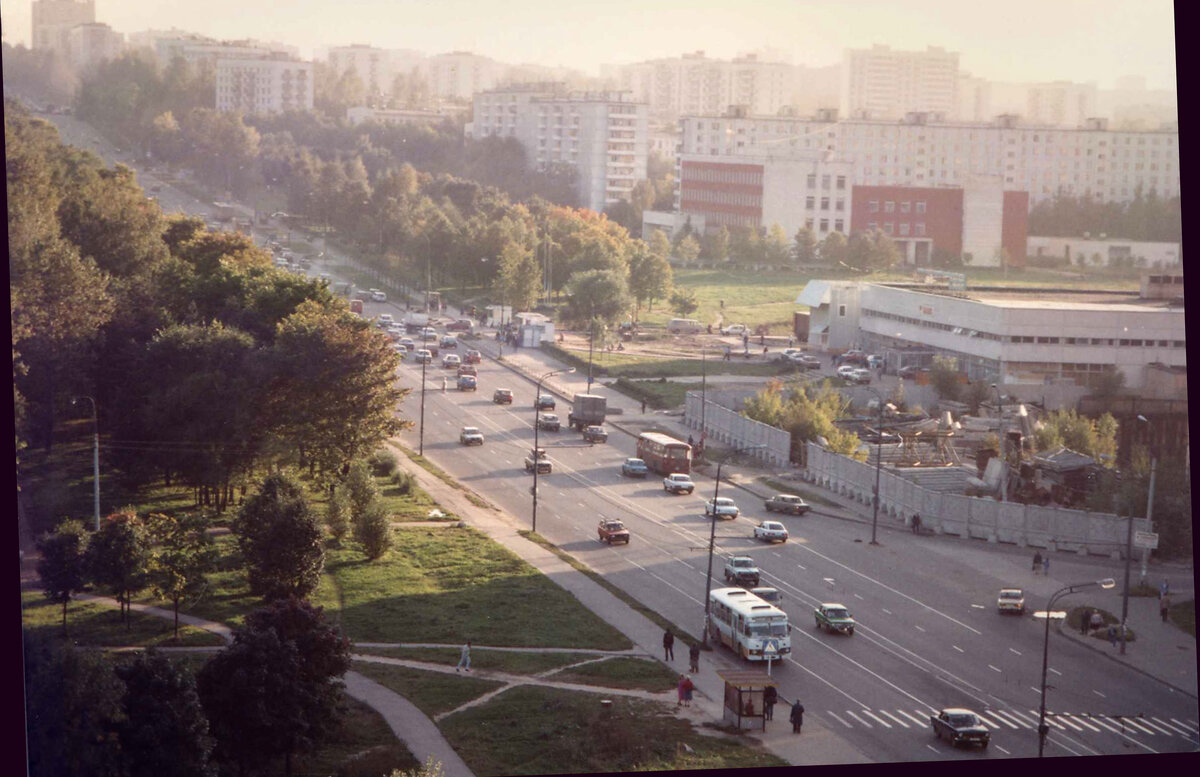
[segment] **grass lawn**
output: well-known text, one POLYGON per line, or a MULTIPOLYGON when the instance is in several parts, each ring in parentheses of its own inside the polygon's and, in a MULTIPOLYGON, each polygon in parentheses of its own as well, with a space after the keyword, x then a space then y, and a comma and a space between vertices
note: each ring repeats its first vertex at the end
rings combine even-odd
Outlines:
MULTIPOLYGON (((216 570, 208 574, 208 591, 197 600, 184 602, 181 606, 182 611, 194 616, 236 627, 242 625, 245 615, 262 605, 262 600, 251 593, 235 535, 225 534, 213 537, 218 552, 216 570)), ((163 602, 155 599, 151 594, 146 593, 136 601, 163 606, 163 602)))
POLYGON ((440 672, 420 670, 399 666, 358 660, 352 663, 352 669, 403 696, 430 717, 457 708, 463 704, 503 685, 501 682, 477 678, 465 673, 450 675, 440 672))
MULTIPOLYGON (((521 652, 495 651, 473 647, 471 654, 471 664, 473 668, 493 670, 516 674, 534 674, 594 658, 591 654, 563 652, 521 652)), ((425 648, 413 647, 391 648, 366 648, 354 647, 355 653, 430 662, 451 666, 457 665, 461 656, 460 648, 425 648)))
MULTIPOLYGON (((68 639, 75 645, 111 647, 128 646, 222 646, 226 643, 220 636, 194 627, 181 625, 179 641, 173 641, 173 621, 132 611, 129 616, 129 629, 127 630, 116 607, 93 601, 76 601, 68 605, 67 618, 68 639)), ((51 602, 39 590, 22 590, 22 626, 28 630, 62 638, 61 605, 51 602)))
POLYGON ((1195 638, 1196 634, 1195 625, 1195 599, 1179 603, 1171 606, 1169 612, 1169 620, 1181 629, 1195 638))
POLYGON ((345 769, 345 774, 366 775, 387 775, 394 769, 406 770, 416 768, 421 765, 403 743, 398 740, 382 716, 368 705, 345 694, 346 712, 340 729, 333 739, 315 752, 293 760, 293 774, 297 777, 325 777, 341 773, 338 769, 345 769))
POLYGON ((631 647, 629 640, 577 602, 575 598, 509 551, 472 528, 394 528, 395 545, 384 558, 372 563, 353 549, 333 549, 327 554, 326 567, 341 588, 341 626, 351 639, 378 642, 426 642, 458 644, 469 638, 480 643, 503 646, 578 647, 621 650, 631 647))
POLYGON ((687 721, 675 717, 673 705, 619 697, 612 698, 612 710, 605 712, 600 705, 603 694, 580 693, 535 686, 523 686, 510 689, 485 703, 444 719, 439 728, 476 775, 550 774, 631 771, 637 769, 738 768, 782 766, 787 763, 753 745, 736 740, 703 736, 687 721), (685 742, 694 752, 688 753, 681 747, 685 742))
POLYGON ((615 388, 637 400, 645 400, 649 408, 662 409, 678 407, 685 402, 686 392, 690 390, 698 390, 694 384, 668 381, 647 380, 633 381, 622 378, 617 381, 615 388))
POLYGON ((655 692, 675 689, 678 679, 676 673, 658 661, 628 656, 618 656, 580 666, 550 675, 547 679, 582 683, 612 688, 645 690, 655 692))
MULTIPOLYGON (((711 350, 705 365, 697 352, 693 358, 666 358, 647 355, 595 352, 593 359, 593 374, 609 377, 642 378, 666 378, 690 376, 699 377, 705 372, 709 375, 737 375, 753 377, 770 376, 787 376, 797 372, 794 367, 773 361, 765 362, 736 359, 726 362, 722 360, 720 351, 711 350)), ((580 372, 587 372, 586 350, 565 349, 553 344, 543 343, 541 348, 549 354, 577 368, 580 372)))

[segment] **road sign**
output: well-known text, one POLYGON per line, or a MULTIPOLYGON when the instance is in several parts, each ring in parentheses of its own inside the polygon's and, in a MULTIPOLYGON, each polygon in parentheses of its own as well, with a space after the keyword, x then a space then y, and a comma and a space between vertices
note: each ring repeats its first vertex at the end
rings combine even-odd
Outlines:
POLYGON ((763 651, 764 656, 771 657, 779 656, 778 644, 777 640, 771 639, 765 640, 763 651))
POLYGON ((1158 534, 1154 532, 1139 531, 1135 531, 1133 538, 1133 546, 1137 548, 1156 550, 1158 546, 1158 534))

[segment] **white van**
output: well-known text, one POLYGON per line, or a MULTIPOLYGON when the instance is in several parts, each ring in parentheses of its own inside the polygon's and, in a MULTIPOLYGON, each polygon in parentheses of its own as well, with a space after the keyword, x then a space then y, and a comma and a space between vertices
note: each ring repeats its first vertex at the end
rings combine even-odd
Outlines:
POLYGON ((704 330, 704 326, 697 320, 693 319, 674 318, 669 321, 667 328, 669 333, 676 334, 685 334, 698 333, 704 330))

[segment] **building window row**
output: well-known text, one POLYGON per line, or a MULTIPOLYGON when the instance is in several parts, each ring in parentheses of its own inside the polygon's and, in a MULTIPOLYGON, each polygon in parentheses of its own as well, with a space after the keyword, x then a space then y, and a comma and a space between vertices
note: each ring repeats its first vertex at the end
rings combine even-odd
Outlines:
POLYGON ((688 180, 716 183, 725 183, 761 186, 763 176, 761 171, 744 171, 724 169, 700 168, 686 168, 686 176, 688 180))
POLYGON ((762 199, 761 195, 738 192, 729 192, 706 189, 694 189, 689 187, 684 190, 683 196, 686 200, 710 203, 755 207, 762 208, 762 199))

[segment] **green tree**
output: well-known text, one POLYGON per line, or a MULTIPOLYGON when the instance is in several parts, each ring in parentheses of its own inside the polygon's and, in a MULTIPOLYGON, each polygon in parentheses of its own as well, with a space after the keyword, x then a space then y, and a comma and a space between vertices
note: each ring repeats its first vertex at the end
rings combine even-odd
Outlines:
POLYGON ((128 607, 133 593, 145 587, 149 580, 150 545, 145 526, 134 512, 122 512, 107 516, 101 522, 99 530, 91 537, 87 549, 86 565, 89 579, 115 592, 127 630, 130 626, 128 619, 128 607))
POLYGON ((178 777, 215 777, 216 770, 210 759, 213 744, 192 674, 152 648, 146 652, 136 654, 132 660, 115 666, 115 673, 124 686, 122 701, 123 716, 117 728, 122 756, 129 777, 157 777, 168 774, 178 777))
POLYGON ((871 268, 874 257, 874 242, 870 234, 856 230, 850 236, 846 245, 846 256, 845 261, 854 268, 865 272, 871 268))
POLYGON ((776 223, 771 226, 764 241, 764 249, 766 262, 771 265, 780 266, 787 264, 790 257, 790 243, 782 227, 776 223))
POLYGON ((700 252, 700 245, 696 238, 692 235, 688 235, 677 243, 675 251, 676 256, 683 262, 690 262, 696 259, 700 252))
POLYGON ((681 316, 687 316, 696 311, 700 305, 694 289, 677 288, 671 295, 669 301, 671 308, 681 316))
POLYGON ((350 465, 344 480, 345 491, 349 500, 351 521, 357 522, 370 504, 379 498, 380 492, 368 462, 363 459, 355 459, 350 465))
POLYGON ((730 253, 730 231, 723 225, 716 230, 708 233, 702 238, 700 257, 707 261, 716 262, 722 262, 728 260, 730 253))
POLYGON ((373 561, 381 557, 389 550, 393 543, 391 521, 391 515, 377 499, 368 505, 365 510, 354 520, 354 538, 363 547, 364 553, 369 561, 373 561))
POLYGON ((955 360, 949 357, 934 356, 930 372, 930 382, 940 398, 952 401, 958 401, 962 393, 963 385, 961 381, 961 373, 955 360))
POLYGON ((350 517, 351 513, 349 496, 343 491, 337 490, 328 500, 326 510, 326 525, 336 544, 340 545, 346 534, 350 531, 351 521, 350 517))
POLYGON ((990 385, 980 379, 969 384, 961 394, 961 399, 967 406, 967 410, 968 414, 973 416, 978 415, 981 406, 988 399, 990 392, 990 385))
POLYGON ((822 262, 828 265, 835 265, 846 262, 848 244, 845 236, 839 232, 832 232, 820 243, 819 256, 822 262))
POLYGON ((324 554, 321 529, 313 516, 300 484, 291 477, 281 474, 272 474, 265 479, 257 492, 246 500, 232 526, 247 566, 247 575, 252 592, 269 600, 292 596, 305 597, 318 585, 324 565, 324 554))
POLYGON ((673 272, 666 255, 670 246, 662 232, 656 231, 651 245, 648 249, 645 243, 637 242, 631 250, 629 278, 629 289, 636 302, 638 312, 644 302, 651 309, 655 299, 664 299, 670 292, 672 286, 673 272))
POLYGON ((515 243, 510 243, 505 246, 499 260, 499 269, 495 284, 495 292, 505 305, 512 306, 514 311, 532 309, 541 293, 543 281, 541 267, 530 251, 515 243))
POLYGON ((214 569, 217 555, 213 540, 207 531, 209 522, 203 515, 191 514, 178 515, 156 513, 146 517, 147 528, 154 544, 149 563, 150 583, 156 595, 172 602, 174 617, 174 637, 178 640, 180 602, 187 597, 198 596, 207 589, 206 575, 214 569))
POLYGON ((88 540, 88 535, 80 521, 67 519, 60 522, 54 531, 38 539, 37 547, 41 557, 37 564, 37 570, 46 597, 62 606, 62 617, 63 635, 67 633, 67 607, 73 593, 81 591, 87 579, 85 563, 88 540))
POLYGON ((808 227, 801 227, 795 235, 792 249, 794 259, 798 265, 810 265, 816 262, 817 256, 817 241, 813 230, 808 227))
POLYGON ((1062 446, 1091 457, 1104 467, 1114 467, 1117 442, 1118 422, 1107 412, 1095 420, 1081 415, 1073 409, 1052 411, 1045 416, 1041 427, 1035 431, 1035 443, 1039 451, 1052 451, 1062 446))
POLYGON ((877 269, 890 269, 900 261, 900 253, 894 241, 887 235, 879 230, 869 236, 872 244, 870 252, 870 266, 877 269))
POLYGON ((625 316, 632 306, 625 279, 617 270, 590 270, 574 274, 568 285, 569 302, 565 314, 566 320, 582 324, 595 318, 599 318, 609 323, 625 316))

